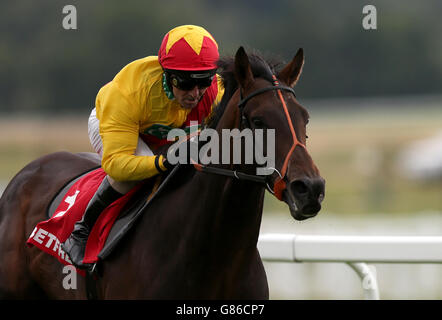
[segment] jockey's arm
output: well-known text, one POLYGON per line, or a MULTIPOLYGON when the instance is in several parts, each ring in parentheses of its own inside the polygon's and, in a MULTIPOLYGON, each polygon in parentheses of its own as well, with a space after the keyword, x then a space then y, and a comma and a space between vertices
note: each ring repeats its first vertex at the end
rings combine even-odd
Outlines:
MULTIPOLYGON (((134 154, 137 147, 139 132, 139 126, 140 112, 146 112, 134 104, 129 98, 123 94, 115 83, 112 82, 102 88, 103 92, 98 93, 96 104, 97 108, 97 115, 100 120, 100 133, 103 144, 102 168, 110 177, 118 181, 140 181, 152 177, 160 172, 155 165, 156 156, 135 156, 134 154)), ((165 171, 162 156, 156 161, 161 169, 165 171)))

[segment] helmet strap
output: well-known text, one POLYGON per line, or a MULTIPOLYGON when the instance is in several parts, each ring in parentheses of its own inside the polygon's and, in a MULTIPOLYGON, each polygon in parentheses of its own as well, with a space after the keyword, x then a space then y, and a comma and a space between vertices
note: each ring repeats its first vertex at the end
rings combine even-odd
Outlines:
POLYGON ((173 100, 175 98, 173 92, 170 87, 167 80, 166 72, 163 72, 162 79, 162 83, 164 91, 167 97, 171 100, 173 100))

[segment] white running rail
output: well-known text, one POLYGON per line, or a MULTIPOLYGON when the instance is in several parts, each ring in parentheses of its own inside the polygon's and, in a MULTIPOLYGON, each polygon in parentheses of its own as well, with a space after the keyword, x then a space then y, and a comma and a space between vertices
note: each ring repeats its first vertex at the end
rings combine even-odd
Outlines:
POLYGON ((366 263, 442 263, 442 237, 436 236, 326 236, 267 233, 259 236, 258 247, 261 257, 265 261, 294 262, 340 262, 347 263, 358 275, 361 279, 365 299, 380 299, 376 275, 370 269, 366 263))

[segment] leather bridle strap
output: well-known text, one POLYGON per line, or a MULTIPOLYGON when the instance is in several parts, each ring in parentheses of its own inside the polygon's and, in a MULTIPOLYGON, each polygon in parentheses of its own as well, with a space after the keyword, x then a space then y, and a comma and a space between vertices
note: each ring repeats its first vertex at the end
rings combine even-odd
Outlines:
POLYGON ((246 118, 243 111, 246 104, 250 99, 265 92, 277 90, 287 91, 292 93, 296 96, 294 91, 293 88, 286 86, 281 86, 278 82, 274 83, 276 78, 273 74, 274 84, 273 86, 272 86, 259 89, 253 92, 244 98, 243 99, 242 91, 240 91, 240 102, 238 103, 238 107, 240 111, 240 126, 248 127, 246 118))
MULTIPOLYGON (((293 143, 284 160, 283 166, 282 166, 279 178, 275 181, 273 193, 280 200, 282 200, 282 194, 286 186, 284 179, 286 174, 289 160, 297 144, 305 149, 305 145, 300 142, 297 138, 284 97, 283 98, 282 91, 292 92, 294 96, 296 96, 293 88, 280 85, 275 75, 272 75, 273 79, 273 86, 263 88, 255 91, 243 98, 241 90, 239 94, 241 99, 238 105, 240 112, 240 125, 242 124, 247 127, 247 121, 243 112, 245 105, 250 99, 265 92, 276 90, 279 98, 282 104, 283 108, 292 137, 293 143)), ((242 180, 247 180, 262 183, 266 183, 267 179, 267 176, 260 176, 247 174, 233 170, 211 167, 199 164, 192 160, 194 167, 199 171, 221 175, 232 177, 242 180)), ((268 185, 266 186, 270 189, 268 185)))
MULTIPOLYGON (((241 110, 247 102, 247 101, 256 96, 268 91, 279 90, 287 91, 292 93, 295 95, 294 89, 290 87, 284 86, 278 84, 276 85, 259 89, 253 92, 249 95, 244 98, 241 97, 242 100, 239 102, 238 106, 241 110)), ((276 78, 274 75, 274 82, 276 78)))
MULTIPOLYGON (((197 171, 214 174, 226 176, 235 178, 239 180, 246 180, 264 184, 266 183, 267 177, 263 176, 253 175, 240 172, 239 171, 220 168, 215 167, 211 167, 197 163, 191 157, 190 159, 191 163, 197 171)), ((187 141, 190 141, 190 139, 199 135, 201 131, 197 131, 186 136, 181 139, 177 143, 178 145, 187 141)))
POLYGON ((214 167, 210 167, 196 163, 191 159, 192 162, 196 170, 203 172, 209 173, 226 176, 238 179, 239 180, 246 180, 255 182, 260 183, 266 183, 267 178, 266 176, 262 176, 247 174, 238 171, 214 167))
POLYGON ((282 104, 284 112, 286 116, 289 127, 292 135, 293 143, 291 147, 284 160, 283 165, 281 169, 280 176, 276 181, 274 185, 274 193, 276 197, 280 200, 282 200, 282 194, 286 186, 284 179, 285 177, 288 165, 288 162, 296 146, 298 145, 306 149, 305 145, 300 142, 297 137, 285 100, 282 95, 281 89, 279 89, 279 83, 274 74, 273 79, 275 85, 274 88, 276 88, 279 98, 282 104))

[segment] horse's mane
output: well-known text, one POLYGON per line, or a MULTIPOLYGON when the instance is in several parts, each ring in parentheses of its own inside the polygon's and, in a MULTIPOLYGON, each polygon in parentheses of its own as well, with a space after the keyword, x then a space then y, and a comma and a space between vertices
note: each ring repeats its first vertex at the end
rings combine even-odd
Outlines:
MULTIPOLYGON (((225 89, 224 94, 219 104, 215 106, 213 112, 205 121, 206 127, 211 128, 215 128, 222 116, 229 101, 238 87, 238 84, 234 75, 235 61, 234 57, 230 56, 228 57, 221 57, 217 64, 219 69, 218 74, 221 75, 223 83, 225 89)), ((282 63, 274 58, 268 59, 264 59, 256 50, 252 53, 248 54, 248 56, 254 78, 262 78, 272 83, 272 76, 282 64, 282 63)))

